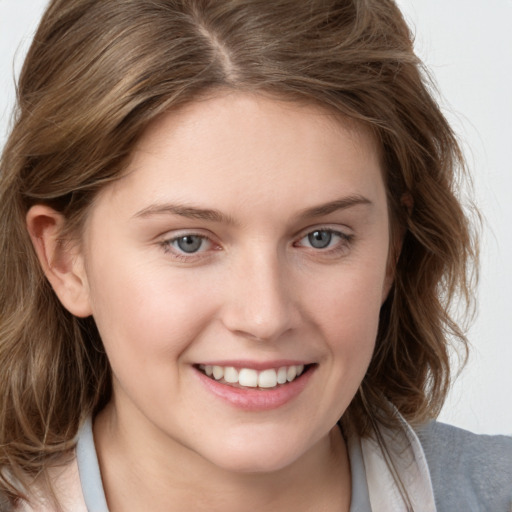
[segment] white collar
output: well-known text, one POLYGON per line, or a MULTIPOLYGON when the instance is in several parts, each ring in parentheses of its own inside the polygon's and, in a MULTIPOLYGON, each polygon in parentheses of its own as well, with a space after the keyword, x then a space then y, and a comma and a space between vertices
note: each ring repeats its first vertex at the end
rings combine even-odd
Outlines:
POLYGON ((385 451, 378 442, 375 435, 368 438, 352 440, 360 444, 367 480, 370 501, 372 510, 382 512, 436 512, 433 488, 425 455, 418 437, 411 427, 397 412, 402 428, 390 430, 381 426, 379 430, 382 443, 386 447, 385 451), (402 483, 403 488, 410 501, 410 507, 406 502, 399 488, 398 480, 402 483))

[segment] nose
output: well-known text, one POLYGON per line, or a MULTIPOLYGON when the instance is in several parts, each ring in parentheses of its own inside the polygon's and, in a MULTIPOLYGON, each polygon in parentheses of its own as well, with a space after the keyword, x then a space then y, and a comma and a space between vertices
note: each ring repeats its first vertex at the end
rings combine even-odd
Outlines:
POLYGON ((236 270, 230 273, 229 284, 226 288, 227 297, 222 310, 222 320, 226 328, 237 335, 252 339, 267 341, 274 341, 296 327, 300 316, 298 306, 294 296, 292 275, 285 262, 280 262, 276 254, 265 255, 261 253, 255 257, 240 258, 240 262, 236 265, 236 270))

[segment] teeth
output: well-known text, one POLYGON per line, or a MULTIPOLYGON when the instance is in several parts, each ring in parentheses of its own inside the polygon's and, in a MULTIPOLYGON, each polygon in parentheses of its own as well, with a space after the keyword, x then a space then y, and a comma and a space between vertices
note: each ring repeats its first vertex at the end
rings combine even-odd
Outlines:
POLYGON ((286 367, 281 367, 277 369, 267 369, 260 372, 256 370, 247 368, 242 368, 238 370, 233 367, 225 367, 213 365, 200 365, 199 367, 207 376, 212 377, 218 381, 224 379, 225 383, 238 384, 241 386, 254 388, 258 387, 263 388, 273 388, 280 384, 291 382, 303 373, 304 369, 304 365, 294 365, 286 367))
POLYGON ((279 384, 283 384, 287 382, 287 368, 285 367, 280 367, 277 373, 277 383, 279 384))
POLYGON ((213 366, 213 377, 217 380, 219 380, 223 378, 224 374, 224 370, 222 367, 218 366, 213 366))
POLYGON ((237 370, 233 367, 228 367, 224 369, 224 378, 226 382, 231 383, 235 383, 239 382, 239 374, 237 370))
POLYGON ((240 370, 238 383, 242 386, 249 387, 258 387, 258 373, 256 370, 244 368, 240 370))
POLYGON ((297 368, 294 366, 290 366, 287 371, 287 381, 290 382, 294 380, 297 375, 297 368))
POLYGON ((262 388, 271 388, 277 386, 277 375, 276 371, 272 369, 268 369, 263 371, 259 373, 258 380, 258 386, 262 388))

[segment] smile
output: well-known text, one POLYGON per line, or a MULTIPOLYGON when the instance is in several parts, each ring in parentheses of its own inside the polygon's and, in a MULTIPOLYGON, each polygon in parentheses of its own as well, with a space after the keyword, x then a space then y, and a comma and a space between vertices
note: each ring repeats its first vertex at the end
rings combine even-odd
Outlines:
POLYGON ((231 366, 203 365, 199 365, 198 369, 212 379, 235 387, 252 388, 272 389, 288 383, 292 382, 304 373, 305 365, 296 365, 284 366, 274 369, 267 369, 260 371, 249 368, 236 368, 231 366))

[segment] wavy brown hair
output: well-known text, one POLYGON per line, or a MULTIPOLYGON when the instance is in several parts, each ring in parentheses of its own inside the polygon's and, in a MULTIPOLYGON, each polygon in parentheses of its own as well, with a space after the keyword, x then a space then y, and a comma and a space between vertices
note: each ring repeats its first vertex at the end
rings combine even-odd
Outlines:
POLYGON ((34 203, 48 204, 63 213, 69 223, 62 237, 77 236, 98 191, 121 175, 133 146, 150 122, 160 114, 221 88, 275 95, 295 101, 315 103, 369 127, 380 144, 393 233, 402 238, 401 252, 390 256, 397 260, 394 287, 382 308, 376 348, 369 370, 343 420, 364 436, 375 422, 397 423, 387 404, 391 402, 409 422, 420 423, 436 416, 444 400, 450 380, 448 345, 451 339, 466 344, 464 333, 450 314, 453 298, 471 299, 471 267, 477 252, 467 218, 456 195, 463 159, 454 135, 433 96, 430 82, 413 50, 412 35, 393 0, 53 0, 45 13, 19 78, 14 124, 0 163, 0 469, 0 492, 13 500, 23 494, 11 482, 26 483, 73 446, 73 439, 82 420, 102 408, 111 396, 110 369, 93 318, 76 319, 62 307, 42 272, 25 227, 25 214, 34 203))

